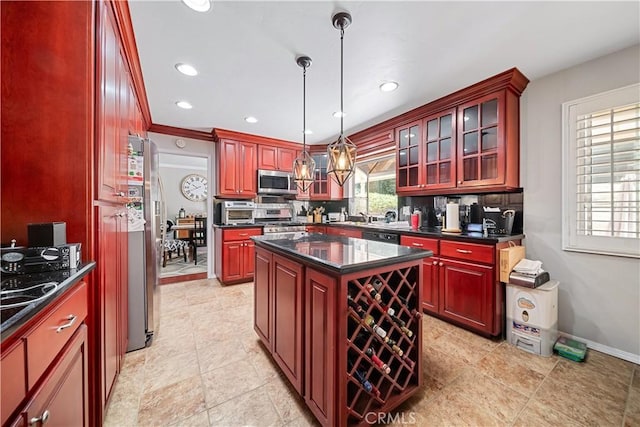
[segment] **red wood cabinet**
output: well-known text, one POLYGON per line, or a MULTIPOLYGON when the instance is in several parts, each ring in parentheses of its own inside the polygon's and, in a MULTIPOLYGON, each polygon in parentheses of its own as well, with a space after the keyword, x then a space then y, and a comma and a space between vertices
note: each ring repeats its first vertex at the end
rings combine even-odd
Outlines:
POLYGON ((329 227, 317 225, 308 225, 306 226, 306 230, 308 233, 327 234, 327 228, 329 227))
POLYGON ((279 171, 292 172, 293 168, 293 163, 296 156, 296 151, 292 148, 271 146, 259 144, 258 147, 258 169, 275 170, 279 171))
POLYGON ((310 188, 307 192, 298 191, 298 199, 323 200, 342 200, 343 196, 343 188, 336 183, 327 173, 327 153, 323 151, 321 152, 312 152, 310 153, 316 164, 316 171, 313 182, 310 188))
POLYGON ((326 226, 326 234, 342 236, 347 237, 358 238, 362 238, 362 231, 360 230, 340 227, 326 226))
POLYGON ((338 402, 336 392, 336 353, 340 347, 336 347, 336 292, 337 282, 335 278, 309 268, 306 272, 305 279, 305 381, 305 401, 307 405, 323 426, 333 425, 335 421, 338 402))
POLYGON ((454 188, 456 185, 456 146, 456 109, 454 108, 426 117, 423 121, 423 138, 421 143, 423 164, 424 166, 422 177, 422 188, 427 189, 441 189, 454 188))
POLYGON ((423 184, 423 167, 421 142, 422 138, 422 125, 421 121, 416 121, 396 129, 396 142, 397 146, 396 159, 396 191, 399 193, 419 190, 423 184))
POLYGON ((218 180, 218 197, 223 198, 249 199, 257 196, 257 148, 256 144, 239 141, 223 139, 217 144, 218 180))
POLYGON ((2 356, 0 360, 0 382, 2 397, 0 403, 0 425, 4 425, 15 410, 26 396, 27 391, 25 346, 23 340, 18 340, 16 343, 2 352, 2 356))
POLYGON ((255 249, 254 243, 249 237, 262 234, 262 228, 221 229, 217 228, 214 233, 215 249, 217 255, 215 261, 215 273, 219 280, 224 284, 245 282, 253 280, 255 263, 254 257, 255 249))
POLYGON ((434 256, 424 259, 423 264, 422 291, 422 306, 423 310, 433 314, 438 314, 439 306, 439 271, 438 267, 440 260, 438 256, 439 252, 440 243, 438 239, 404 235, 401 238, 401 245, 432 251, 434 256))
POLYGON ((271 253, 256 247, 255 254, 254 302, 254 329, 267 348, 271 350, 272 346, 272 303, 273 299, 272 295, 273 291, 272 286, 272 265, 273 257, 271 253))

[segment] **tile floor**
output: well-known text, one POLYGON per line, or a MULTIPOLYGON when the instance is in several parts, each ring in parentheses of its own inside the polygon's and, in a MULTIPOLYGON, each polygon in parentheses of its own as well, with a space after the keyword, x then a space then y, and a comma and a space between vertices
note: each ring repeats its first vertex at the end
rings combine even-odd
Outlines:
MULTIPOLYGON (((253 289, 251 283, 224 287, 215 280, 202 280, 162 286, 160 332, 153 345, 149 348, 127 354, 106 415, 106 426, 292 426, 316 425, 315 420, 261 347, 252 326, 253 289)), ((433 318, 424 316, 424 388, 399 408, 396 424, 427 426, 640 426, 640 366, 589 349, 587 363, 577 363, 556 357, 547 358, 530 355, 503 342, 491 341, 433 318)))
POLYGON ((199 247, 197 253, 198 265, 195 264, 191 257, 187 256, 187 262, 185 262, 183 256, 177 256, 177 254, 173 253, 171 259, 167 258, 167 263, 165 267, 161 267, 159 273, 159 278, 173 277, 182 275, 186 275, 202 273, 207 273, 207 258, 209 247, 199 247))

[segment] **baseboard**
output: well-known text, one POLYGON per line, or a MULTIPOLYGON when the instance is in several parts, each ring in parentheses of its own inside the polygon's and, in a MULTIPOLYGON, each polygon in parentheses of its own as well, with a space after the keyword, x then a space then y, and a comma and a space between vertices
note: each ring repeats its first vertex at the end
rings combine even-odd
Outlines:
POLYGON ((576 340, 582 342, 586 343, 588 348, 625 360, 640 365, 640 355, 628 352, 615 348, 598 343, 587 339, 569 334, 561 331, 558 331, 559 335, 562 335, 576 340))

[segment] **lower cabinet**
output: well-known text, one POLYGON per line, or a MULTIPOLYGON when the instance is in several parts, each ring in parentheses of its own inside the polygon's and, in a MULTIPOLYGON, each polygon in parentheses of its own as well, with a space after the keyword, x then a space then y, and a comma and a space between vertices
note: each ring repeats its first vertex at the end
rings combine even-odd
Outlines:
POLYGON ((214 237, 216 254, 215 263, 215 273, 219 280, 224 284, 237 283, 251 281, 254 277, 255 244, 249 237, 263 234, 261 228, 250 228, 230 229, 216 228, 214 237))
POLYGON ((362 231, 360 230, 351 229, 347 228, 337 227, 328 226, 326 229, 326 234, 333 235, 356 238, 362 238, 362 231))
POLYGON ((327 229, 330 228, 326 226, 314 225, 307 225, 305 230, 309 233, 323 234, 327 234, 327 229))

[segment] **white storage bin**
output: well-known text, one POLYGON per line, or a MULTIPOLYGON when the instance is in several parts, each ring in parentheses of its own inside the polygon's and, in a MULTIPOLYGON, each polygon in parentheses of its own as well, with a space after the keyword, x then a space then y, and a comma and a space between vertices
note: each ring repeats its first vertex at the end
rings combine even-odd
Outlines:
POLYGON ((558 281, 550 281, 536 288, 527 288, 507 283, 506 293, 507 339, 509 343, 529 352, 550 357, 553 353, 553 346, 557 337, 557 325, 558 281))

